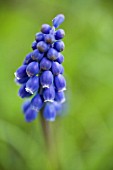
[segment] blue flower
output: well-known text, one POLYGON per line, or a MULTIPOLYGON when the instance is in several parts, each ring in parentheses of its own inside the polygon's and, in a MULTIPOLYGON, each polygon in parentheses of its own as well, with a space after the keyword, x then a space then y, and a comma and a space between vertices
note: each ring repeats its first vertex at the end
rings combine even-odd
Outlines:
POLYGON ((26 122, 31 122, 37 118, 38 114, 39 113, 35 110, 31 108, 28 108, 24 115, 25 117, 26 122))
POLYGON ((56 111, 55 107, 53 103, 47 103, 44 109, 43 115, 46 120, 49 121, 54 121, 56 116, 56 111))
POLYGON ((59 40, 55 42, 53 46, 58 52, 60 52, 64 50, 65 46, 63 41, 59 40))
POLYGON ((60 29, 56 31, 55 34, 55 39, 58 40, 62 39, 65 35, 65 33, 63 29, 60 29))
POLYGON ((57 92, 59 91, 56 91, 55 96, 55 101, 57 101, 59 103, 64 103, 65 101, 65 95, 63 91, 57 92))
POLYGON ((51 71, 46 71, 42 72, 42 73, 40 77, 40 82, 42 86, 42 88, 49 88, 53 83, 53 73, 52 75, 51 71))
POLYGON ((32 44, 32 48, 34 51, 37 47, 37 42, 35 40, 32 44))
POLYGON ((40 32, 38 33, 36 33, 35 38, 36 42, 43 41, 44 39, 44 34, 40 32))
POLYGON ((45 54, 38 51, 40 50, 36 49, 32 52, 31 57, 33 60, 40 61, 43 57, 44 55, 45 54))
POLYGON ((18 84, 24 84, 28 81, 29 77, 24 77, 19 79, 15 78, 15 82, 18 84))
POLYGON ((50 48, 47 54, 47 58, 51 60, 56 60, 58 57, 58 53, 54 48, 50 48))
POLYGON ((50 30, 51 30, 51 26, 47 24, 43 24, 41 28, 41 32, 45 34, 49 34, 50 30))
POLYGON ((44 88, 43 93, 44 102, 48 102, 46 101, 50 102, 53 102, 55 97, 55 90, 53 85, 52 85, 48 88, 44 88))
POLYGON ((43 99, 38 93, 32 98, 31 102, 31 106, 34 110, 38 111, 43 107, 44 101, 43 103, 43 99))
POLYGON ((37 43, 37 49, 41 52, 47 52, 49 46, 43 41, 41 41, 37 43))
POLYGON ((31 94, 33 94, 38 91, 39 87, 39 77, 37 76, 33 76, 35 77, 32 77, 27 81, 25 90, 31 94))
POLYGON ((22 98, 26 98, 31 96, 33 94, 31 94, 28 92, 27 92, 25 88, 26 88, 26 85, 25 84, 21 86, 18 92, 18 95, 22 98))
POLYGON ((18 95, 22 98, 30 98, 30 99, 24 102, 22 106, 22 110, 24 114, 25 120, 27 122, 31 122, 37 118, 39 112, 41 111, 44 118, 48 121, 54 121, 56 117, 56 116, 61 115, 63 108, 63 104, 65 101, 65 97, 64 90, 66 90, 66 81, 63 75, 64 71, 62 64, 64 61, 64 56, 60 53, 63 51, 65 46, 62 40, 65 35, 64 29, 60 29, 56 30, 62 22, 63 22, 65 18, 63 14, 58 14, 52 21, 53 26, 51 26, 47 24, 43 24, 41 27, 41 31, 35 35, 35 40, 32 44, 32 51, 26 55, 22 66, 19 67, 15 73, 15 82, 20 85, 20 90, 19 88, 18 95))
POLYGON ((62 65, 57 62, 53 62, 52 65, 52 72, 54 75, 58 75, 58 74, 62 73, 63 67, 62 69, 62 65))
POLYGON ((46 34, 45 37, 45 42, 49 44, 52 44, 55 40, 55 38, 53 34, 46 34))
POLYGON ((26 65, 33 61, 31 57, 32 56, 32 52, 28 54, 27 54, 24 60, 23 64, 26 65))
POLYGON ((32 62, 29 64, 28 65, 26 69, 27 75, 30 77, 34 76, 39 73, 40 69, 39 71, 39 63, 37 62, 32 62))
POLYGON ((24 114, 25 114, 27 110, 30 106, 31 102, 32 101, 28 100, 24 102, 22 106, 22 110, 24 114))
POLYGON ((57 115, 60 115, 62 111, 62 104, 57 102, 55 102, 53 103, 56 111, 57 115))
POLYGON ((66 81, 64 77, 62 77, 64 76, 60 74, 57 76, 55 76, 55 86, 58 92, 59 90, 59 92, 62 91, 66 90, 66 81))
POLYGON ((49 70, 51 67, 51 61, 49 60, 45 57, 41 60, 40 65, 40 69, 45 70, 49 70))
POLYGON ((63 61, 64 63, 64 56, 60 53, 59 52, 58 57, 56 61, 61 64, 63 61))
POLYGON ((63 14, 61 14, 57 15, 52 21, 53 21, 53 26, 56 28, 58 28, 60 24, 64 21, 65 18, 63 14))
POLYGON ((23 66, 20 66, 14 74, 16 78, 17 80, 18 78, 18 80, 22 78, 27 77, 26 68, 28 67, 25 65, 21 65, 23 66))

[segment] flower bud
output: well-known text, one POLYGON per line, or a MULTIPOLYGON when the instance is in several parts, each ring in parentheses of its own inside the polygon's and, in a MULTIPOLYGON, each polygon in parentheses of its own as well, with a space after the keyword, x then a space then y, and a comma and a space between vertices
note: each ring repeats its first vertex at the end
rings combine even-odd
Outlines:
POLYGON ((50 34, 46 34, 45 37, 45 42, 49 44, 52 44, 55 40, 55 39, 54 35, 50 34))
POLYGON ((49 70, 51 67, 51 61, 49 60, 45 57, 41 60, 40 65, 40 69, 45 70, 49 70))
POLYGON ((23 62, 24 65, 26 65, 33 61, 31 57, 32 53, 32 52, 28 54, 27 54, 23 62))
POLYGON ((57 115, 60 115, 62 110, 62 104, 57 102, 55 102, 53 103, 56 111, 57 115))
POLYGON ((54 79, 55 83, 55 86, 57 91, 60 91, 58 92, 66 90, 66 82, 63 76, 64 75, 59 74, 58 76, 55 76, 55 81, 54 79))
POLYGON ((56 111, 53 103, 47 103, 45 106, 43 114, 44 118, 48 121, 54 121, 56 116, 56 111))
POLYGON ((55 34, 55 39, 58 40, 62 39, 65 35, 65 33, 63 29, 60 29, 56 31, 55 34))
POLYGON ((52 71, 44 71, 40 77, 40 82, 43 88, 47 88, 45 87, 49 88, 53 83, 53 76, 51 72, 52 71))
POLYGON ((51 29, 50 25, 46 24, 43 24, 41 28, 41 32, 45 34, 49 34, 49 33, 51 29))
POLYGON ((64 68, 61 64, 61 70, 60 74, 63 74, 64 72, 64 68))
POLYGON ((43 52, 47 52, 48 48, 48 45, 43 41, 41 41, 37 43, 37 48, 40 52, 45 53, 43 52))
POLYGON ((64 103, 65 101, 65 96, 63 91, 59 92, 56 91, 55 94, 55 101, 59 102, 60 103, 64 103))
POLYGON ((24 77, 27 77, 26 68, 28 66, 25 65, 21 65, 23 66, 20 66, 14 74, 17 80, 18 78, 18 80, 24 77))
POLYGON ((51 48, 50 48, 47 54, 47 58, 51 60, 56 60, 58 57, 58 53, 55 49, 51 48))
POLYGON ((43 57, 44 53, 39 52, 38 48, 37 50, 36 48, 32 53, 32 54, 31 56, 33 60, 40 61, 43 57))
POLYGON ((23 84, 27 82, 29 78, 30 77, 24 77, 20 79, 16 79, 15 77, 15 82, 18 84, 23 84))
POLYGON ((18 95, 22 98, 30 97, 32 94, 28 93, 25 89, 26 85, 25 84, 21 86, 18 92, 18 95))
POLYGON ((58 52, 60 52, 64 50, 65 46, 63 41, 59 40, 60 41, 56 41, 53 46, 58 52))
POLYGON ((31 101, 31 106, 34 110, 38 111, 42 108, 43 104, 43 101, 41 96, 37 93, 33 98, 31 101))
POLYGON ((58 53, 58 57, 56 61, 61 64, 64 60, 64 56, 60 53, 58 53))
POLYGON ((53 102, 55 97, 55 90, 52 84, 49 88, 44 88, 43 93, 44 102, 50 101, 48 102, 53 102))
POLYGON ((59 27, 59 25, 63 22, 65 18, 63 14, 61 14, 57 15, 53 20, 52 19, 53 25, 55 28, 59 27))
POLYGON ((33 50, 37 49, 37 42, 35 40, 32 44, 32 48, 33 50))
POLYGON ((30 106, 31 102, 32 101, 28 100, 24 102, 22 106, 22 110, 24 114, 25 114, 27 110, 30 106))
POLYGON ((39 66, 38 62, 32 62, 29 64, 28 65, 26 69, 27 74, 30 78, 31 77, 39 73, 39 66))
POLYGON ((35 110, 31 108, 28 108, 25 114, 25 121, 27 122, 31 122, 37 118, 38 112, 35 110))
POLYGON ((43 41, 44 39, 44 34, 40 32, 38 33, 36 33, 35 38, 36 42, 43 41))
POLYGON ((27 92, 31 93, 29 94, 34 94, 37 90, 38 92, 39 86, 39 77, 37 76, 33 76, 35 77, 32 77, 28 80, 26 84, 26 88, 25 88, 27 92))
POLYGON ((53 75, 57 75, 61 73, 62 72, 62 68, 61 64, 60 64, 57 62, 53 62, 52 65, 52 71, 53 75))

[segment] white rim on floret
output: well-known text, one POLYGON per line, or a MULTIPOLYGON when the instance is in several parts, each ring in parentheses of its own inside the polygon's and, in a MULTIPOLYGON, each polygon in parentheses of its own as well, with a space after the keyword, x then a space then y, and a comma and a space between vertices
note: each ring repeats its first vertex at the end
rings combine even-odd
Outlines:
POLYGON ((67 89, 65 87, 59 90, 57 91, 60 92, 65 91, 67 89))
POLYGON ((41 87, 45 88, 49 88, 50 86, 46 84, 41 87))
POLYGON ((31 94, 33 94, 33 91, 30 89, 26 87, 25 90, 31 94))
POLYGON ((21 80, 20 79, 17 75, 17 72, 14 73, 14 74, 17 80, 21 80))
POLYGON ((52 99, 48 99, 44 100, 44 102, 54 102, 54 100, 52 99))
POLYGON ((66 100, 64 97, 60 102, 60 103, 64 103, 66 100))

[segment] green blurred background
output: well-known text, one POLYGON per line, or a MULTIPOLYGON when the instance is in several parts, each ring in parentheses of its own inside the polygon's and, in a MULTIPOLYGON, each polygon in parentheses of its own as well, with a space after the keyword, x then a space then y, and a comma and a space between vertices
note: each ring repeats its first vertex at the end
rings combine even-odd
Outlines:
POLYGON ((24 1, 20 0, 2 0, 0 3, 0 56, 1 59, 0 64, 0 134, 0 170, 50 170, 54 169, 69 170, 113 170, 113 0, 56 0, 28 0, 24 1), (67 107, 65 116, 62 116, 55 121, 51 126, 53 130, 54 144, 55 149, 52 153, 52 159, 47 156, 45 145, 40 122, 40 117, 32 123, 29 124, 24 121, 24 118, 21 112, 21 105, 23 100, 18 97, 17 94, 19 88, 14 82, 14 72, 21 64, 26 54, 31 51, 31 44, 34 39, 35 33, 40 31, 41 24, 46 23, 51 24, 51 20, 59 13, 63 13, 66 18, 65 22, 60 26, 65 30, 66 34, 64 40, 66 47, 63 53, 65 57, 64 68, 65 66, 65 76, 67 80, 67 107))

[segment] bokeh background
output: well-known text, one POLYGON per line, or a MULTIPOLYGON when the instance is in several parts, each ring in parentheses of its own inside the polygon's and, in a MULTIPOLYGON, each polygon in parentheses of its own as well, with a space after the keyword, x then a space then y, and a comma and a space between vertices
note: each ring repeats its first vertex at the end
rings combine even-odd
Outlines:
POLYGON ((0 3, 0 170, 50 170, 54 169, 69 170, 113 170, 113 0, 56 0, 28 0, 24 1, 20 0, 2 0, 0 3), (49 126, 52 126, 53 133, 54 149, 50 158, 47 154, 44 139, 40 122, 40 116, 32 123, 26 123, 20 108, 23 100, 16 96, 19 88, 14 82, 14 71, 21 65, 24 58, 31 50, 31 44, 34 39, 35 33, 40 31, 41 24, 46 23, 51 24, 51 20, 59 13, 63 13, 66 18, 65 22, 60 26, 65 30, 66 34, 64 40, 66 47, 63 53, 65 57, 64 68, 65 66, 65 76, 67 80, 67 105, 64 114, 49 126))

